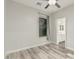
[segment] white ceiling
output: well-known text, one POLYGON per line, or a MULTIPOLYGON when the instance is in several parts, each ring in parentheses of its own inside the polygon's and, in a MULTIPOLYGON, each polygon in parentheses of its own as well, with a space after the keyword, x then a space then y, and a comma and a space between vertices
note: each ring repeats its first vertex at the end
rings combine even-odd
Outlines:
POLYGON ((74 3, 74 0, 58 0, 58 2, 61 6, 61 8, 58 8, 54 6, 53 5, 46 9, 43 8, 47 5, 47 2, 43 0, 13 0, 15 1, 28 6, 33 8, 38 9, 45 12, 49 14, 59 10, 68 6, 74 3), (36 4, 38 1, 42 3, 42 5, 40 6, 36 4))

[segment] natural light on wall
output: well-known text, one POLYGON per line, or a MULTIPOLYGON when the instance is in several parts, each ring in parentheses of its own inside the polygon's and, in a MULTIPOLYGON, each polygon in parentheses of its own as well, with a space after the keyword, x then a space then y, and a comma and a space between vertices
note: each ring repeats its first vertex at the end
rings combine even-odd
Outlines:
POLYGON ((51 5, 55 5, 56 1, 57 0, 50 0, 47 2, 51 5))

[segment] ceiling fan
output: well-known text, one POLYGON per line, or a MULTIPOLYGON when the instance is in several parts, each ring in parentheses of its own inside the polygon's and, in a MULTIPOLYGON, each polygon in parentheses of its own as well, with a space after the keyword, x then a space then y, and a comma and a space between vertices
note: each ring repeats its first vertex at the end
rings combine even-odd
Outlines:
MULTIPOLYGON (((59 0, 48 0, 48 4, 45 6, 45 8, 46 10, 49 6, 54 5, 58 8, 62 7, 56 2, 59 0)), ((47 0, 46 0, 46 1, 47 1, 47 0)))
POLYGON ((45 7, 46 10, 49 6, 54 5, 58 8, 62 7, 56 2, 59 0, 41 0, 43 1, 47 1, 48 3, 45 7))

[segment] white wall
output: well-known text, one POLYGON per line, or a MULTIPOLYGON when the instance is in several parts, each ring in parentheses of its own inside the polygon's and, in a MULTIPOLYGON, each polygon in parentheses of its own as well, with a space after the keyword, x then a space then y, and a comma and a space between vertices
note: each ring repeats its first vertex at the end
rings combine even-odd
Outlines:
POLYGON ((51 39, 51 41, 55 43, 56 43, 56 27, 55 23, 56 19, 63 17, 66 17, 67 25, 66 24, 67 28, 67 38, 66 47, 72 49, 73 51, 74 47, 74 6, 72 5, 70 6, 65 8, 54 13, 50 15, 50 29, 51 33, 50 31, 51 39))
POLYGON ((15 50, 20 49, 27 47, 29 47, 37 45, 42 44, 46 42, 47 42, 46 37, 42 38, 39 38, 39 22, 38 17, 39 19, 38 11, 32 8, 22 5, 18 3, 12 2, 14 1, 7 0, 5 6, 6 7, 5 10, 5 53, 15 50))

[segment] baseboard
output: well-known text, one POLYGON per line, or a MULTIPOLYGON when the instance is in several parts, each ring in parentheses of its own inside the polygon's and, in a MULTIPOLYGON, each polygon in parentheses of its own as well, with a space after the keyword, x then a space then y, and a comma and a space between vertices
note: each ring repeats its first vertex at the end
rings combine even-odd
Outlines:
POLYGON ((71 47, 66 47, 66 49, 68 49, 74 52, 74 49, 70 48, 71 47))
POLYGON ((50 41, 49 40, 50 43, 57 44, 56 42, 50 41))
POLYGON ((51 42, 45 41, 47 42, 37 44, 29 47, 25 47, 20 49, 10 51, 5 54, 5 56, 6 56, 12 53, 24 50, 35 47, 44 45, 45 44, 49 44, 51 42))
MULTIPOLYGON (((69 47, 65 47, 65 48, 74 52, 74 49, 73 49, 69 47)), ((58 45, 56 42, 51 42, 53 41, 49 42, 51 41, 48 42, 58 45)))

